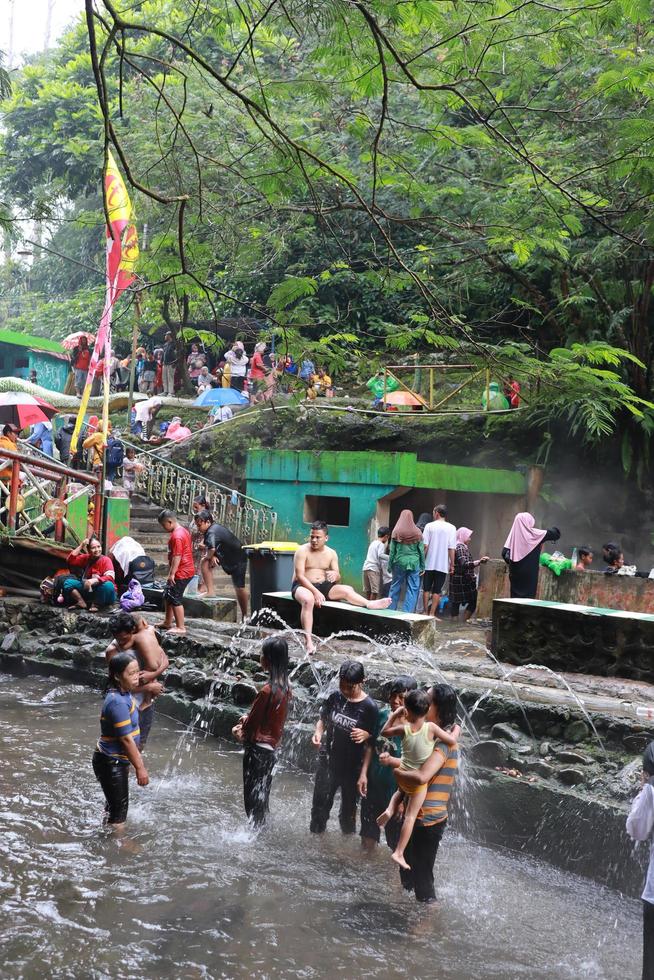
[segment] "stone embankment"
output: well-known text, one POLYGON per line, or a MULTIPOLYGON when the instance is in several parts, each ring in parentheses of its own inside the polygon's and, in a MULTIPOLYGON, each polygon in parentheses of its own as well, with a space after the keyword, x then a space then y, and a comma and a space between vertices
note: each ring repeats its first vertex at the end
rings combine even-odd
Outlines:
MULTIPOLYGON (((382 701, 394 674, 411 672, 424 684, 446 681, 458 689, 465 726, 462 775, 453 815, 454 826, 468 836, 540 856, 551 862, 636 894, 643 864, 624 836, 624 820, 628 804, 638 788, 639 755, 654 733, 635 716, 633 701, 654 703, 654 688, 632 681, 573 675, 561 678, 535 668, 521 668, 516 672, 487 658, 481 630, 444 628, 442 644, 434 651, 342 638, 326 640, 310 662, 290 632, 294 696, 281 762, 311 771, 315 755, 310 740, 319 697, 333 679, 344 656, 362 659, 367 671, 366 690, 382 701)), ((264 676, 259 665, 260 641, 270 630, 191 619, 188 636, 162 638, 171 662, 158 710, 187 724, 194 724, 215 735, 231 738, 231 727, 251 703, 264 676)), ((104 651, 109 639, 106 617, 48 607, 15 599, 0 600, 0 669, 17 674, 38 673, 102 688, 106 682, 104 651)))

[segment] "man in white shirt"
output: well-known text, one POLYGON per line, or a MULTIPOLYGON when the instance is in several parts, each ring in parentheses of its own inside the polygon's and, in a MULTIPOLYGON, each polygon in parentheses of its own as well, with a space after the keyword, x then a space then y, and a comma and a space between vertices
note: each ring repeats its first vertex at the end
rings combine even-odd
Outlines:
POLYGON ((386 549, 390 533, 389 527, 383 526, 378 529, 377 539, 370 544, 362 569, 363 581, 363 593, 367 599, 377 599, 383 596, 383 591, 388 565, 388 554, 386 549))
POLYGON ((440 503, 433 511, 434 520, 425 526, 423 536, 425 551, 425 570, 423 580, 423 593, 424 613, 435 617, 446 577, 453 572, 456 543, 456 527, 447 521, 447 507, 440 503))

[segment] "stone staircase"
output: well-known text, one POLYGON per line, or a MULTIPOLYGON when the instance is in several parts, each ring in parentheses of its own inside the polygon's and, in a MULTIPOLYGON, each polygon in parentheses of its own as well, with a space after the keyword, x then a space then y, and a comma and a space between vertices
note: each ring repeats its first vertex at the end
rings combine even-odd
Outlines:
POLYGON ((130 502, 130 535, 141 544, 145 550, 146 554, 156 562, 156 576, 159 580, 165 578, 168 566, 167 552, 168 536, 162 529, 156 519, 162 508, 158 505, 149 501, 144 497, 134 494, 130 502))
MULTIPOLYGON (((168 568, 168 536, 158 524, 157 517, 161 510, 161 506, 151 502, 141 495, 133 494, 130 503, 130 535, 142 545, 147 555, 156 562, 155 577, 158 582, 164 582, 168 568)), ((214 587, 218 596, 234 599, 235 594, 231 578, 220 567, 214 570, 214 587)), ((188 526, 189 520, 185 515, 179 515, 179 520, 184 526, 188 526)), ((249 590, 249 572, 245 583, 249 590)))

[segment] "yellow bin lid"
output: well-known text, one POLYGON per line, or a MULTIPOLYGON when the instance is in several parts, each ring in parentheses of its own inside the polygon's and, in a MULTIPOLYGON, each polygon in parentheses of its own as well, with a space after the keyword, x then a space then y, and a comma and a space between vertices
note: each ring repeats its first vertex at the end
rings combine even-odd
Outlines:
POLYGON ((267 541, 257 544, 247 545, 246 548, 254 550, 273 550, 279 552, 295 553, 301 546, 298 542, 267 541))

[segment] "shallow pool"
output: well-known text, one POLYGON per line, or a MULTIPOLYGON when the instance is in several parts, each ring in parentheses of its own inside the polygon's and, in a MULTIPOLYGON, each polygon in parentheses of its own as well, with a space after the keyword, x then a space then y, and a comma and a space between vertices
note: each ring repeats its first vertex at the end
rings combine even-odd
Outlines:
POLYGON ((0 974, 4 977, 219 978, 418 977, 452 980, 592 977, 621 980, 639 976, 641 933, 640 903, 531 859, 474 845, 447 832, 437 862, 439 907, 423 908, 401 891, 395 867, 382 847, 372 857, 363 855, 358 838, 342 838, 336 820, 322 839, 307 833, 311 786, 305 774, 278 772, 273 787, 270 825, 257 835, 245 823, 241 805, 241 759, 238 749, 214 739, 186 735, 178 724, 158 716, 146 755, 152 783, 142 790, 133 781, 128 831, 121 841, 101 830, 103 799, 90 767, 101 702, 96 692, 50 680, 0 676, 0 710, 2 717, 0 848, 0 899, 2 911, 0 974))

